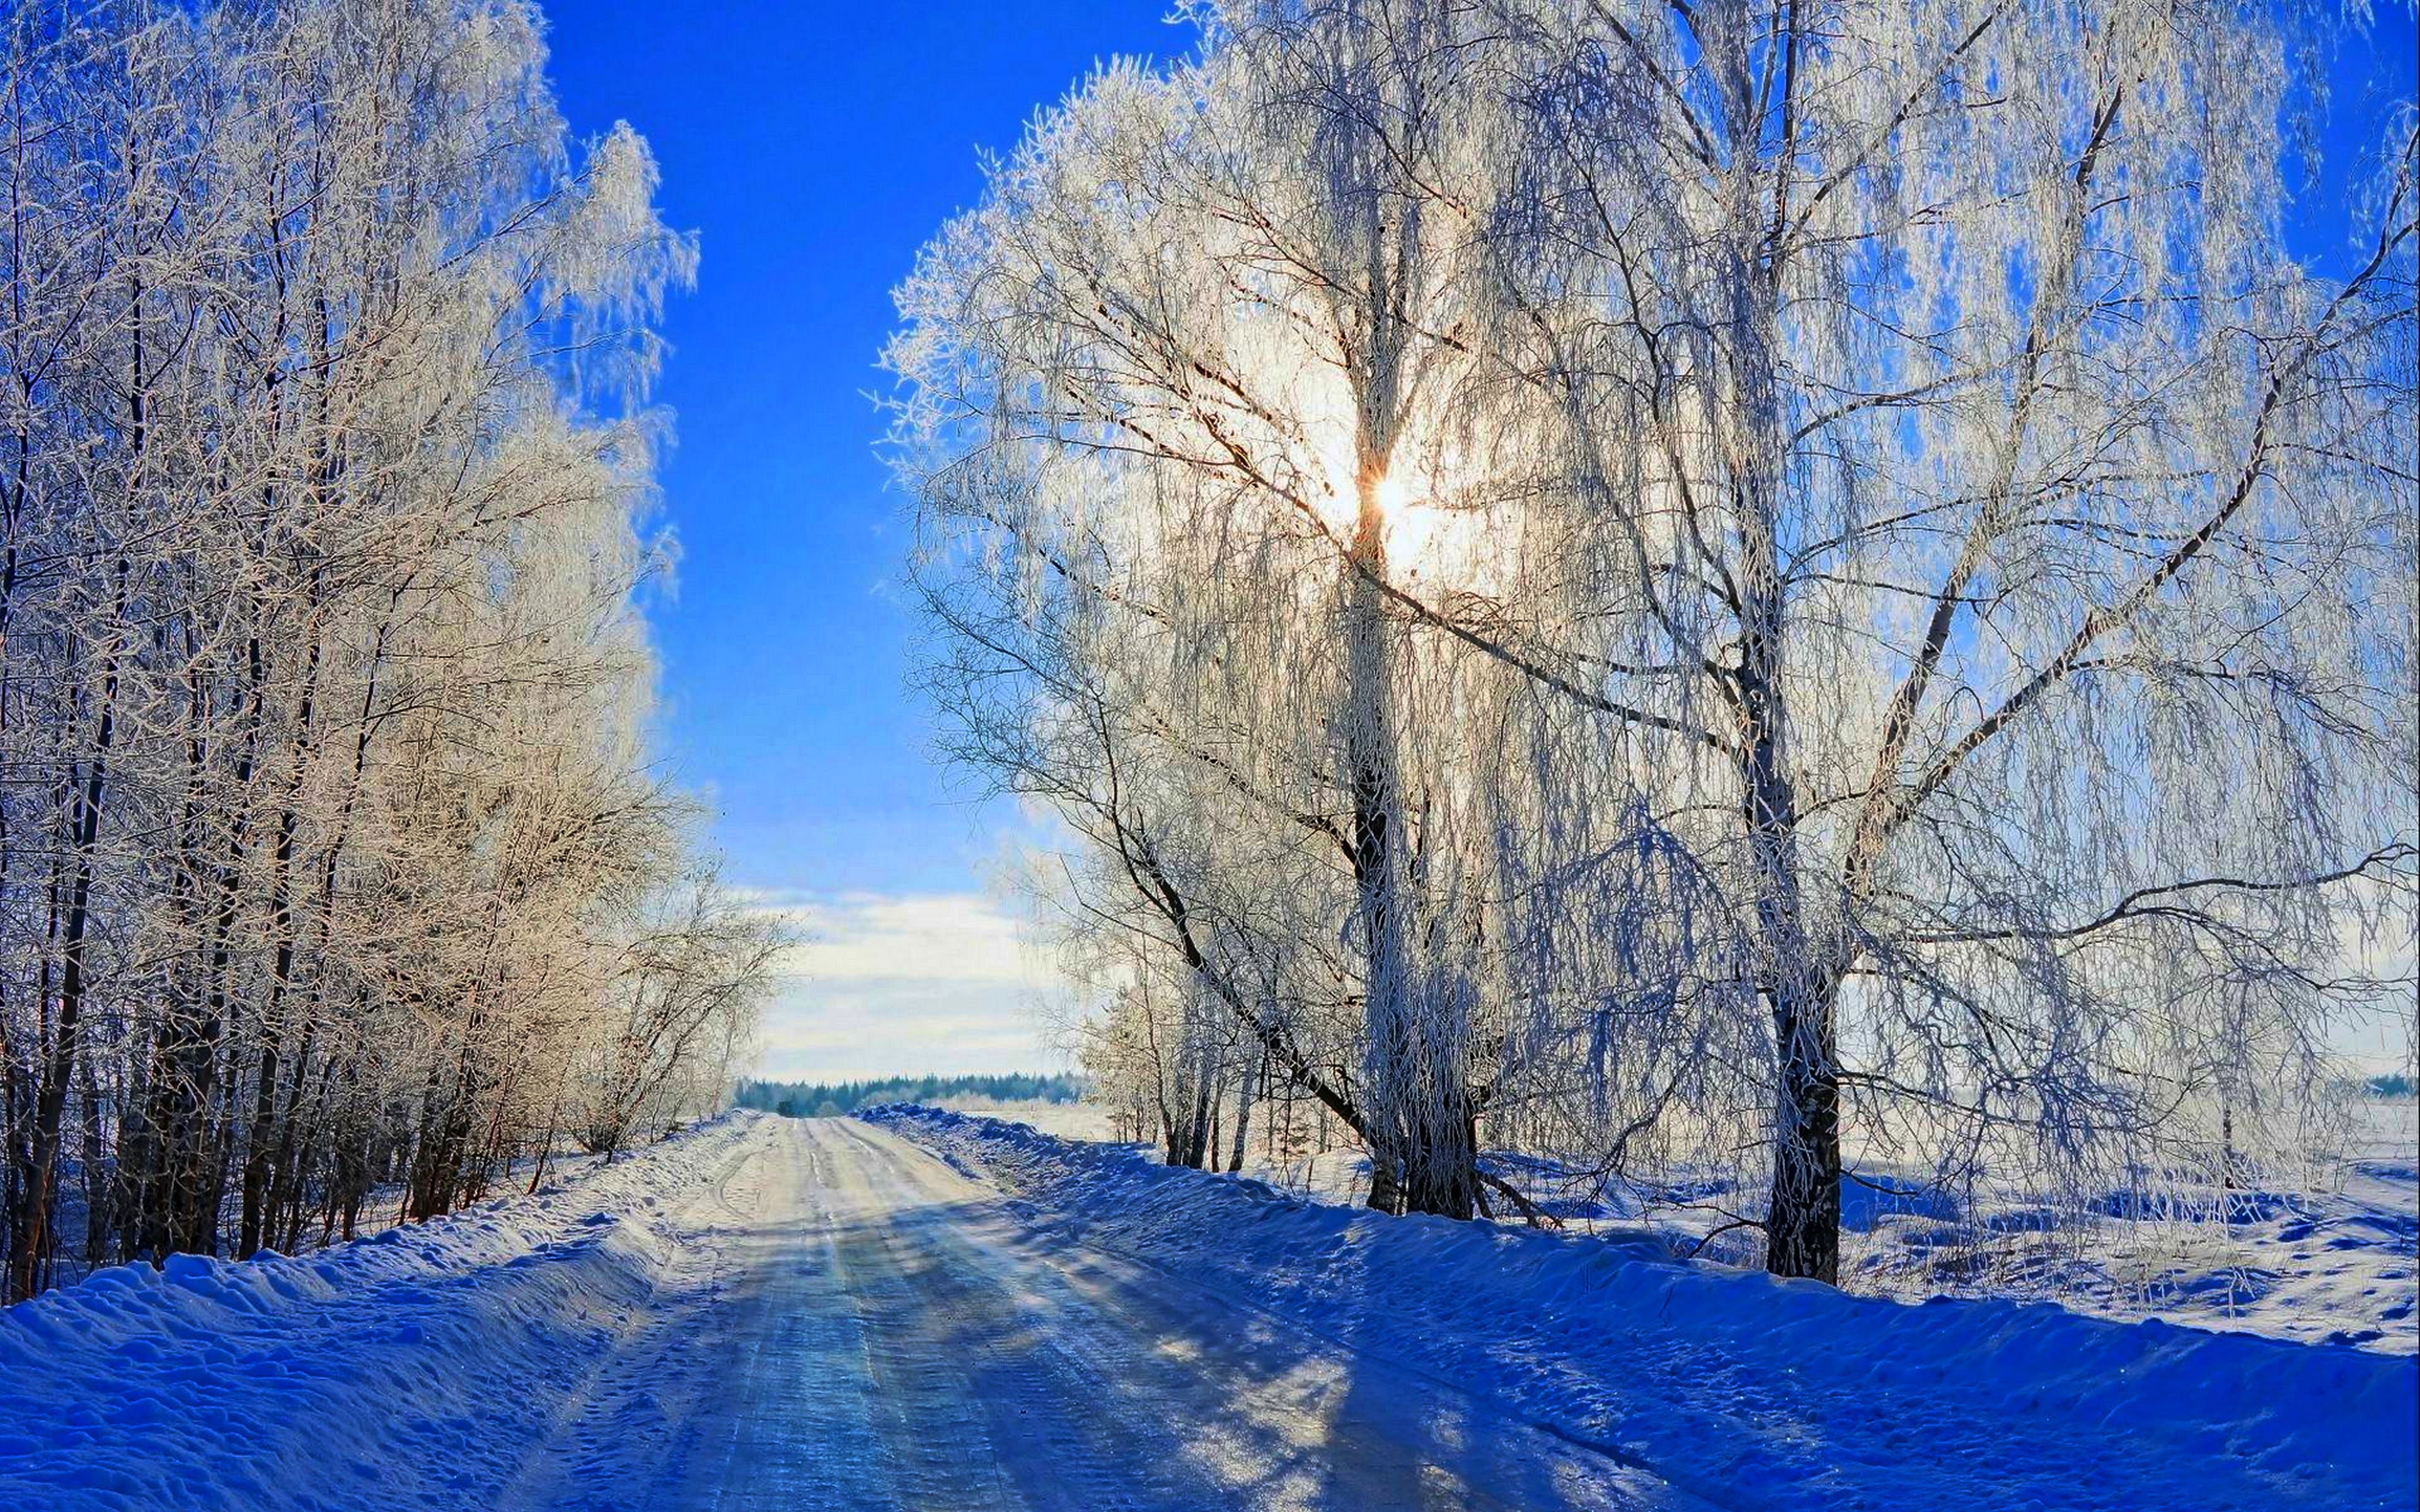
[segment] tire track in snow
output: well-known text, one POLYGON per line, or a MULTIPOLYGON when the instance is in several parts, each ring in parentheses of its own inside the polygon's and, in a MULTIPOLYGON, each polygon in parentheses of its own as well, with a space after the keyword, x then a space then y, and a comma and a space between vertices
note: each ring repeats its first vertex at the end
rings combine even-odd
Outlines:
MULTIPOLYGON (((891 1314, 889 1337, 955 1359, 951 1371, 982 1414, 988 1442, 1012 1448, 996 1461, 1018 1505, 1035 1512, 1140 1512, 1154 1507, 1216 1507, 1228 1500, 1213 1483, 1188 1470, 1168 1427, 1136 1414, 1118 1380, 1101 1365, 1106 1351, 1082 1330, 1083 1317, 1052 1311, 994 1259, 965 1245, 957 1229, 967 1216, 960 1199, 901 1208, 882 1224, 858 1229, 858 1262, 892 1279, 860 1296, 890 1300, 894 1291, 913 1300, 908 1311, 891 1314)), ((835 1122, 818 1129, 816 1138, 845 1141, 859 1170, 881 1173, 891 1192, 916 1193, 922 1184, 900 1158, 900 1149, 863 1137, 856 1126, 835 1122)))
POLYGON ((1204 1512, 1213 1508, 1468 1508, 1695 1506, 1636 1473, 1493 1413, 1450 1387, 1294 1328, 1250 1305, 1032 1231, 999 1194, 894 1135, 850 1120, 766 1120, 687 1205, 666 1204, 654 1227, 677 1248, 661 1285, 613 1363, 592 1373, 504 1507, 537 1512, 888 1508, 902 1512, 1204 1512))
POLYGON ((882 1445, 868 1416, 869 1397, 863 1329, 841 1282, 827 1213, 809 1205, 822 1186, 806 1148, 786 1137, 780 1151, 779 1196, 758 1219, 759 1280, 717 1329, 745 1342, 717 1413, 724 1423, 709 1482, 691 1503, 727 1512, 875 1508, 891 1505, 882 1445))
POLYGON ((1094 1402, 1095 1413, 1158 1427, 1121 1455, 1086 1458, 1087 1464, 1123 1464, 1124 1487, 1046 1505, 1414 1507, 1702 1506, 1631 1465, 1493 1411, 1454 1386, 1295 1327, 1253 1306, 1162 1273, 1102 1266, 1087 1246, 1056 1239, 1040 1250, 997 1192, 899 1137, 849 1119, 818 1126, 818 1137, 847 1142, 892 1190, 918 1193, 937 1217, 914 1228, 935 1257, 930 1269, 943 1287, 975 1277, 1012 1293, 1063 1367, 1045 1376, 1045 1395, 1094 1402), (1151 1481, 1140 1467, 1183 1463, 1190 1484, 1151 1481))

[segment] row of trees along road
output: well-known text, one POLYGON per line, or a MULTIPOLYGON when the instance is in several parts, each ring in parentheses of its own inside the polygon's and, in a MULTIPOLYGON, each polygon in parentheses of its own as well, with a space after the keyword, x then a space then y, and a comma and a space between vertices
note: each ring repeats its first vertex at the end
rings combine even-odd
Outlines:
POLYGON ((2414 825, 2413 139, 2408 101, 2358 173, 2358 244, 2335 278, 2297 267, 2280 238, 2335 19, 2288 7, 2014 0, 1289 0, 1190 7, 1200 45, 1175 65, 1109 65, 1035 125, 901 288, 895 455, 919 501, 918 575, 935 629, 926 676, 967 766, 1057 815, 1076 841, 1039 867, 1071 954, 1112 1005, 1097 1033, 1152 1036, 1155 1065, 1218 1040, 1317 1100, 1369 1147, 1374 1206, 1461 1216, 1518 1200, 1476 1161, 1483 1138, 1552 1153, 1576 1172, 1734 1168, 1773 1272, 1837 1278, 1844 1152, 2072 1190, 2096 1170, 2190 1161, 2264 1128, 2283 1143, 2345 1026, 2410 999, 2383 978, 2410 928, 2414 825))
POLYGON ((115 1257, 292 1245, 352 1227, 375 1187, 411 1217, 476 1198, 512 1156, 574 1133, 601 1151, 720 1095, 773 943, 692 852, 690 806, 648 775, 651 653, 635 598, 662 555, 637 529, 648 497, 653 312, 693 268, 693 245, 659 223, 651 157, 627 128, 575 147, 549 97, 538 18, 521 0, 268 0, 256 4, 28 0, 0 21, 0 1238, 12 1298, 115 1257))

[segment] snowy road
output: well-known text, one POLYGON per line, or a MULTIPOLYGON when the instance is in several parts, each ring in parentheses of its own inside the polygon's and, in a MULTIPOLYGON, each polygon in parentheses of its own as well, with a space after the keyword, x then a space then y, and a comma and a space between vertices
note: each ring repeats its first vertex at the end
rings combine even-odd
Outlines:
POLYGON ((1554 1235, 1307 1203, 1254 1182, 1167 1168, 1131 1148, 1061 1142, 1016 1125, 922 1109, 883 1109, 861 1122, 728 1114, 609 1165, 582 1162, 542 1188, 302 1256, 121 1265, 0 1312, 0 1508, 74 1512, 673 1512, 692 1508, 1070 1509, 1789 1508, 2194 1512, 2223 1506, 2317 1512, 2412 1506, 2420 1377, 2409 1356, 2098 1319, 1995 1300, 1908 1305, 1669 1257, 1649 1235, 1554 1235))
POLYGON ((1249 1304, 1081 1246, 1034 1242, 998 1194, 889 1133, 850 1120, 768 1120, 706 1194, 671 1217, 683 1241, 654 1303, 567 1400, 504 1505, 531 1508, 1068 1508, 1306 1507, 1333 1509, 1702 1506, 1641 1472, 1481 1406, 1446 1382, 1311 1337, 1249 1304))

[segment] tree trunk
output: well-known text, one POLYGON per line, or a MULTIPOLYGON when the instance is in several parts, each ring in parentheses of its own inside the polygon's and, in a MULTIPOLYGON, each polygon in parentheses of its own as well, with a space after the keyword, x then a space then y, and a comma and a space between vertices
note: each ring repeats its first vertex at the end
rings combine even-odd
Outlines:
MULTIPOLYGON (((85 985, 85 951, 96 845, 105 788, 106 764, 113 745, 118 686, 118 654, 115 641, 106 662, 93 759, 78 780, 71 781, 76 800, 71 825, 73 868, 63 927, 57 1014, 35 1103, 29 1167, 20 1197, 21 1211, 12 1229, 8 1292, 12 1300, 29 1298, 39 1289, 40 1266, 54 1241, 51 1231, 62 1120, 79 1042, 85 985)), ((122 560, 117 569, 116 617, 124 622, 128 566, 122 560)), ((135 418, 138 439, 143 418, 139 384, 135 418)))
POLYGON ((1758 987, 1776 1026, 1774 1175, 1766 1222, 1767 1269, 1772 1274, 1838 1283, 1840 1157, 1838 1059, 1833 1011, 1838 981, 1807 913, 1796 829, 1800 818, 1788 756, 1791 724, 1785 660, 1787 616, 1780 556, 1780 497, 1789 445, 1776 383, 1779 296, 1776 270, 1756 255, 1761 209, 1751 197, 1733 207, 1735 239, 1730 244, 1728 370, 1735 471, 1732 483, 1741 548, 1738 665, 1732 683, 1739 731, 1742 812, 1754 885, 1758 987))
POLYGON ((1211 1052, 1206 1048, 1196 1060, 1193 1072, 1193 1093, 1187 1120, 1180 1163, 1187 1168, 1202 1169, 1205 1163, 1212 1106, 1216 1092, 1212 1071, 1211 1052))
MULTIPOLYGON (((297 931, 290 893, 292 865, 306 777, 313 747, 314 708, 322 650, 317 625, 320 580, 315 571, 311 589, 313 625, 308 639, 286 798, 272 850, 270 909, 275 942, 267 1006, 261 1016, 262 1040, 242 1182, 238 1257, 252 1256, 261 1243, 276 1147, 274 1128, 287 995, 296 957, 297 931)), ((301 1073, 307 1048, 298 1057, 297 1076, 301 1073)))
POLYGON ((1248 1069, 1240 1084, 1231 1155, 1227 1167, 1229 1173, 1240 1173, 1247 1151, 1250 1117, 1254 1102, 1256 1081, 1265 1082, 1268 1057, 1264 1049, 1260 1058, 1248 1069))
MULTIPOLYGON (((85 983, 85 948, 93 869, 92 849, 97 833, 105 778, 104 757, 98 753, 77 788, 78 804, 74 824, 75 860, 64 924, 57 1013, 36 1098, 30 1167, 21 1197, 23 1211, 13 1235, 14 1251, 9 1257, 10 1299, 28 1299, 39 1289, 40 1267, 54 1242, 51 1226, 56 1192, 57 1161, 67 1095, 76 1062, 85 983)), ((114 655, 107 678, 97 751, 106 753, 111 741, 116 677, 114 655)))
POLYGON ((1832 1043, 1833 993, 1785 995, 1776 1007, 1776 1030, 1779 1059, 1771 1199, 1766 1222, 1768 1272, 1779 1276, 1810 1277, 1836 1285, 1838 1279, 1842 1164, 1838 1122, 1838 1083, 1832 1043))
POLYGON ((1467 1220, 1476 1211, 1476 1169, 1460 1093, 1461 1046, 1423 1019, 1409 962, 1410 925, 1385 609, 1380 584, 1387 571, 1381 491, 1382 455, 1363 461, 1358 486, 1360 511, 1345 580, 1347 700, 1342 727, 1353 797, 1352 859, 1357 884, 1364 962, 1369 1093, 1366 1107, 1373 1135, 1371 1207, 1391 1212, 1413 1211, 1467 1220))

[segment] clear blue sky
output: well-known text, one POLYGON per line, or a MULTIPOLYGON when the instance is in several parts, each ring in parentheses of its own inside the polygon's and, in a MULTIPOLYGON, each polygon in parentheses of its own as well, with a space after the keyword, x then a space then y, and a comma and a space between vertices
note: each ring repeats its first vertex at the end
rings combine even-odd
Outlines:
POLYGON ((911 617, 887 593, 906 545, 901 501, 872 452, 882 423, 864 395, 885 386, 874 360, 893 318, 889 296, 922 243, 981 192, 978 149, 1010 147, 1039 104, 1057 100, 1097 58, 1179 51, 1192 32, 1163 23, 1164 0, 908 6, 551 0, 552 71, 566 117, 583 136, 626 118, 651 142, 664 176, 660 202, 670 224, 702 233, 699 287, 675 300, 664 322, 673 349, 658 396, 675 412, 677 441, 660 471, 669 518, 684 546, 677 597, 655 613, 668 707, 663 745, 675 777, 713 793, 735 881, 768 887, 905 893, 977 887, 995 849, 985 818, 954 796, 927 757, 928 719, 904 685, 911 617))

